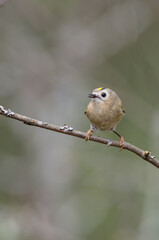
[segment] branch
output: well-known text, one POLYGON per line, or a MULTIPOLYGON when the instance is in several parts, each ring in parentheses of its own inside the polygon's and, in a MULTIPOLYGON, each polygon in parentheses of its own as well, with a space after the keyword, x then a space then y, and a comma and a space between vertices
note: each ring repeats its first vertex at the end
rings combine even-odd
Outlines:
MULTIPOLYGON (((62 126, 58 126, 50 124, 49 123, 34 119, 31 118, 14 112, 9 109, 6 109, 2 106, 0 106, 0 115, 2 115, 9 118, 15 119, 24 123, 25 124, 38 127, 57 132, 64 134, 69 135, 80 138, 85 139, 86 135, 86 133, 74 130, 73 129, 73 128, 66 125, 62 126)), ((123 149, 125 149, 132 152, 140 157, 146 161, 159 168, 159 160, 157 159, 153 156, 151 154, 149 151, 145 151, 125 141, 123 149)), ((113 146, 119 148, 120 148, 120 142, 99 137, 93 136, 91 136, 89 140, 92 141, 107 145, 108 146, 113 146)))

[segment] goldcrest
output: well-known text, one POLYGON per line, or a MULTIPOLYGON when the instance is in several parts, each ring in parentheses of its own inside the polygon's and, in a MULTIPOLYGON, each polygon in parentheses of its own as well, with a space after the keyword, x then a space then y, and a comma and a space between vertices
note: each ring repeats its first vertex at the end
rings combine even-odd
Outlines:
POLYGON ((124 138, 115 131, 115 129, 120 120, 123 116, 125 113, 125 111, 122 105, 122 103, 120 99, 116 93, 112 90, 108 88, 106 88, 100 87, 102 88, 98 88, 94 89, 92 93, 88 95, 91 100, 90 101, 85 111, 85 113, 88 118, 90 122, 90 128, 87 133, 85 138, 86 140, 87 141, 95 130, 99 130, 112 131, 117 135, 120 137, 120 145, 123 149, 124 145, 124 138))

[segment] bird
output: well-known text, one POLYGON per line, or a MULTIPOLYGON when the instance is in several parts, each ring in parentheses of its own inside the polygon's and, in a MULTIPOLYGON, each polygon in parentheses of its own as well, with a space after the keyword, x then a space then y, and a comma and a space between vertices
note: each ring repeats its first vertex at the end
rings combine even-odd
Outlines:
POLYGON ((121 100, 118 96, 117 93, 110 89, 108 88, 101 87, 94 89, 92 93, 88 94, 88 96, 91 100, 86 108, 85 113, 88 118, 90 122, 90 128, 87 132, 85 138, 86 141, 88 141, 93 132, 97 130, 104 131, 111 131, 115 133, 119 138, 120 136, 120 147, 124 149, 124 139, 119 133, 115 131, 117 125, 121 119, 125 114, 125 111, 121 100))

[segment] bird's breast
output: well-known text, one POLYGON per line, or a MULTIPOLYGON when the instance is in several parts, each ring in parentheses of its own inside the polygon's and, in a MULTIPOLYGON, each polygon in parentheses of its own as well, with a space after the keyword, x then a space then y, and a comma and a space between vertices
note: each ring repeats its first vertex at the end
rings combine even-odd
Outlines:
POLYGON ((86 109, 86 114, 92 125, 96 128, 102 130, 109 130, 114 129, 122 117, 123 116, 123 112, 119 107, 113 106, 106 106, 103 104, 97 102, 97 103, 91 101, 88 105, 86 109))

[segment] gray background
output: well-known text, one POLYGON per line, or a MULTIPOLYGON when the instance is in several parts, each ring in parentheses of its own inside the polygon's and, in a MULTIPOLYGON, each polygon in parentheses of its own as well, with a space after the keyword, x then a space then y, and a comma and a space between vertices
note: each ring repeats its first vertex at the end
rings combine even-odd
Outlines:
MULTIPOLYGON (((125 140, 137 146, 150 151, 157 157, 159 156, 158 144, 159 140, 159 98, 158 94, 159 82, 159 1, 151 0, 45 0, 9 0, 6 4, 0 7, 0 104, 22 114, 58 125, 67 124, 77 130, 86 132, 89 127, 89 123, 84 113, 85 108, 89 101, 87 96, 95 87, 109 87, 116 91, 121 98, 126 111, 126 115, 117 127, 117 131, 124 136, 125 140)), ((157 240, 159 235, 159 174, 158 169, 147 163, 135 155, 127 151, 120 151, 115 148, 108 148, 103 145, 67 136, 37 128, 27 126, 19 122, 0 116, 0 239, 9 240, 53 240, 101 240, 105 239, 114 240, 157 240)), ((96 133, 111 139, 119 139, 112 133, 96 133)))

